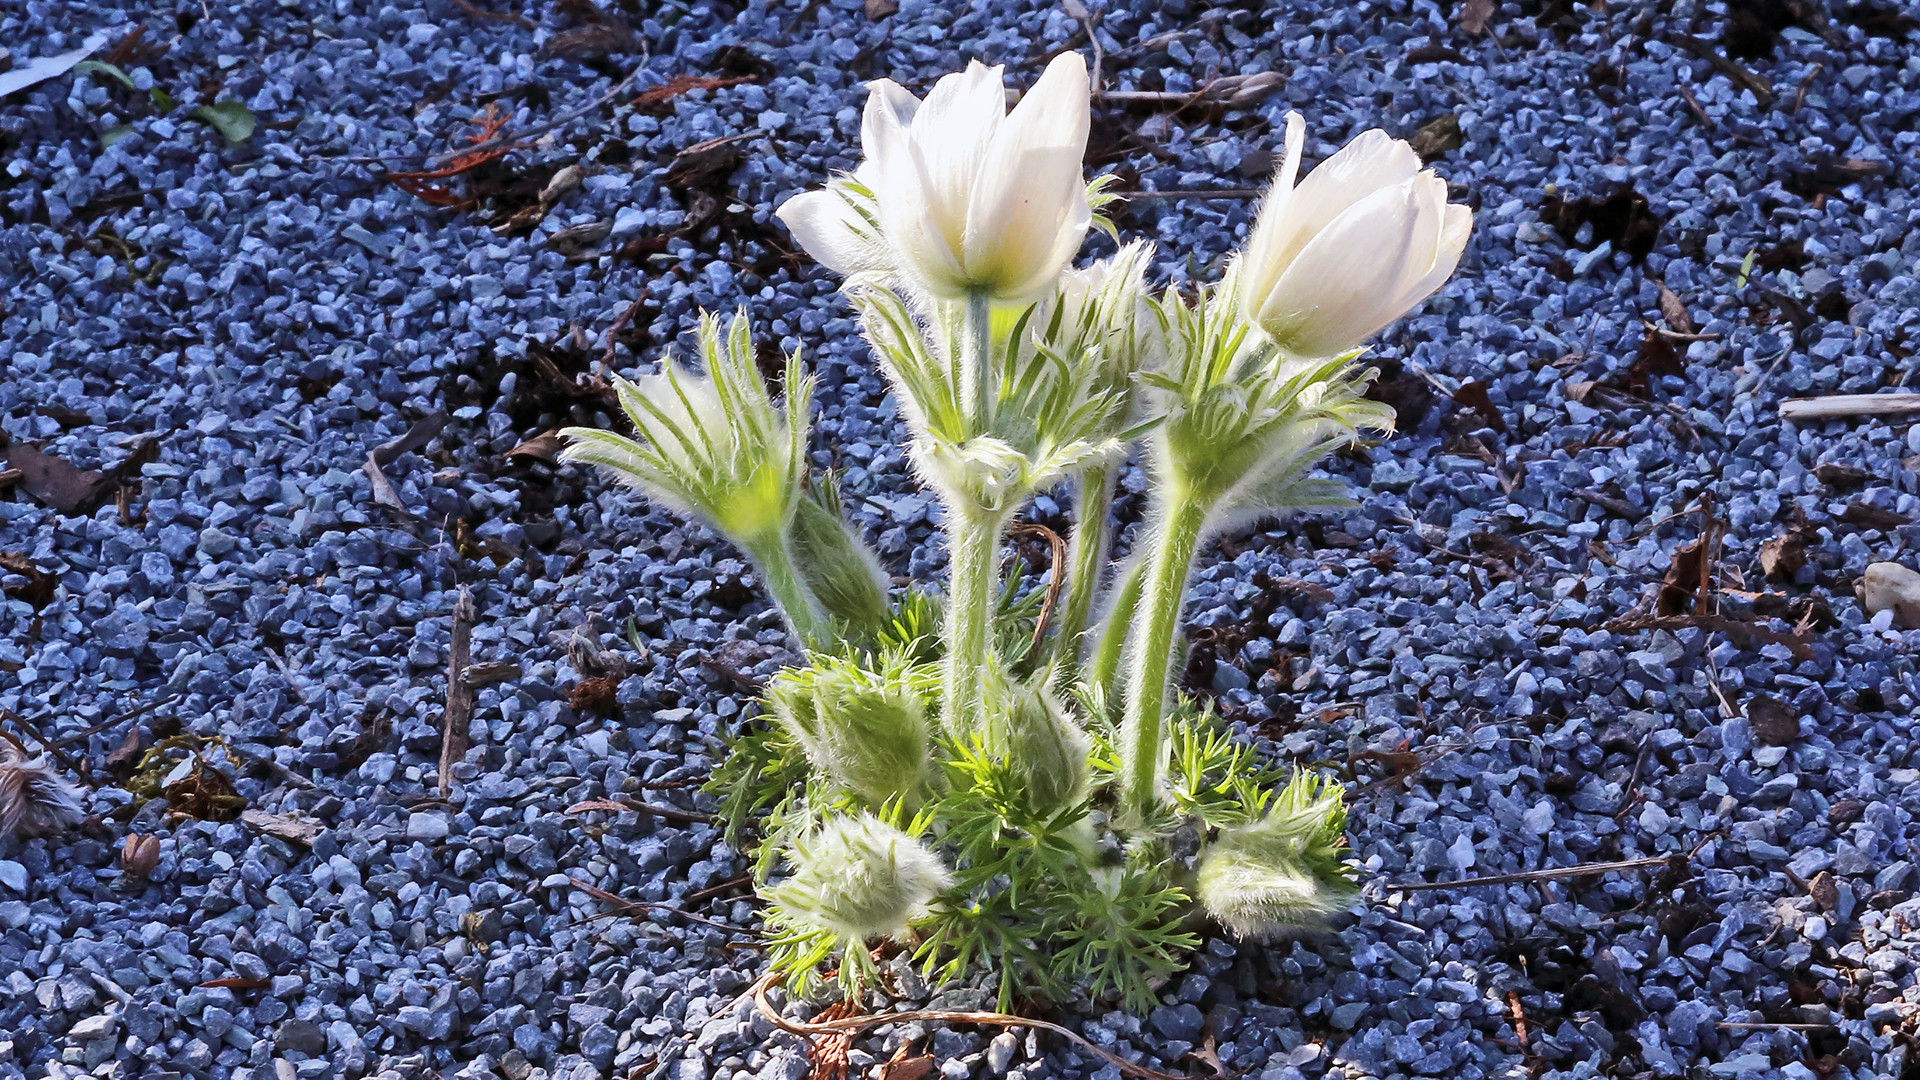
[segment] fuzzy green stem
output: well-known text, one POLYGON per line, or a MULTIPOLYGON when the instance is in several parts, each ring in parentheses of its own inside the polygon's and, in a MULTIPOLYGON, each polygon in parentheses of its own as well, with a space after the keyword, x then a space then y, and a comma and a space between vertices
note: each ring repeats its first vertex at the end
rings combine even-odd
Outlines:
POLYGON ((829 627, 828 621, 823 618, 811 594, 794 564, 783 537, 777 533, 750 546, 749 550, 769 593, 785 617, 793 633, 809 648, 822 648, 829 644, 825 633, 829 627))
POLYGON ((948 511, 949 579, 946 612, 946 660, 943 693, 945 723, 949 733, 957 735, 972 729, 978 722, 976 705, 987 665, 992 655, 992 619, 999 580, 999 546, 1008 515, 1000 512, 949 506, 948 511))
POLYGON ((993 404, 997 389, 992 368, 990 293, 983 287, 970 287, 967 294, 963 332, 962 407, 977 432, 986 430, 991 422, 993 404))
POLYGON ((1066 600, 1056 620, 1056 651, 1066 659, 1069 667, 1078 667, 1082 650, 1081 637, 1086 628, 1110 547, 1109 509, 1113 495, 1116 470, 1108 465, 1084 470, 1077 481, 1076 522, 1070 541, 1066 600))
POLYGON ((1164 730, 1170 668, 1186 583, 1204 526, 1208 506, 1177 483, 1166 492, 1164 510, 1154 524, 1140 605, 1135 614, 1128 644, 1126 700, 1121 737, 1121 809, 1123 819, 1134 824, 1150 819, 1160 800, 1167 753, 1164 730))
POLYGON ((1127 637, 1140 596, 1144 579, 1143 560, 1136 558, 1126 564, 1123 575, 1113 593, 1114 597, 1097 641, 1087 660, 1085 682, 1103 691, 1108 702, 1117 701, 1119 688, 1116 682, 1127 637))

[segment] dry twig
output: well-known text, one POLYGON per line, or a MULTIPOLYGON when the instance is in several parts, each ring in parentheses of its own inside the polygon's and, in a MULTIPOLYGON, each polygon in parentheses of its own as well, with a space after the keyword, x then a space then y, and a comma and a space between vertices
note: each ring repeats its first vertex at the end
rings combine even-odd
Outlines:
POLYGON ((746 934, 752 931, 695 914, 669 904, 628 899, 575 878, 569 878, 570 884, 599 900, 616 908, 610 915, 632 915, 644 912, 681 918, 729 933, 746 934))
POLYGON ((1388 886, 1389 890, 1424 891, 1522 883, 1602 875, 1606 873, 1671 866, 1677 858, 1684 863, 1684 858, 1676 856, 1659 856, 1605 863, 1596 863, 1488 876, 1450 881, 1393 883, 1388 886))
POLYGON ((467 744, 466 733, 474 703, 474 691, 463 676, 470 662, 471 632, 476 613, 470 588, 462 585, 453 611, 449 653, 448 688, 443 717, 442 745, 439 763, 439 793, 444 798, 450 791, 452 765, 464 758, 467 744))

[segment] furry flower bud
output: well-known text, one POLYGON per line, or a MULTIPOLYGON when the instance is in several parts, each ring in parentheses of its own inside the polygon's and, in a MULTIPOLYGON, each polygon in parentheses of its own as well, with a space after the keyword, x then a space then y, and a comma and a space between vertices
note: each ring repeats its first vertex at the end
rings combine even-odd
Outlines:
POLYGON ((811 763, 842 789, 876 808, 895 798, 916 802, 930 774, 929 733, 923 696, 910 671, 871 672, 845 660, 817 655, 811 667, 785 669, 773 679, 766 690, 766 706, 800 745, 811 763))
POLYGON ((568 428, 561 432, 569 441, 561 459, 596 465, 669 507, 705 519, 742 546, 757 551, 778 540, 800 497, 805 469, 805 444, 812 383, 800 371, 797 357, 789 359, 785 409, 776 407, 758 370, 744 311, 723 332, 716 316, 702 316, 698 335, 705 376, 696 376, 670 359, 661 373, 615 383, 618 399, 640 439, 592 429, 568 428))
POLYGON ((811 835, 795 841, 787 856, 793 874, 770 891, 769 898, 792 920, 852 941, 865 941, 875 937, 903 938, 912 922, 925 916, 932 901, 953 884, 952 874, 935 853, 913 837, 869 814, 832 819, 811 835))
POLYGON ((1275 800, 1267 815, 1254 823, 1227 829, 1200 856, 1196 894, 1208 912, 1234 935, 1250 939, 1265 939, 1290 929, 1311 926, 1342 908, 1355 889, 1348 869, 1340 857, 1346 813, 1340 788, 1311 774, 1299 772, 1275 800))
POLYGON ((868 637, 886 625, 889 617, 888 579, 876 556, 842 515, 836 486, 829 479, 814 486, 797 504, 786 539, 797 571, 825 613, 853 630, 856 636, 868 637))
POLYGON ((1471 229, 1472 213, 1466 206, 1447 203, 1447 184, 1422 165, 1412 146, 1377 129, 1367 131, 1325 161, 1295 187, 1304 136, 1304 123, 1297 113, 1288 114, 1284 156, 1241 258, 1240 298, 1247 315, 1285 349, 1303 356, 1329 357, 1352 349, 1436 291, 1455 270, 1471 229))
POLYGON ((22 839, 56 834, 79 822, 83 816, 80 790, 61 776, 44 758, 24 758, 11 747, 0 743, 0 837, 9 835, 22 839))
POLYGON ((998 720, 989 726, 988 747, 1023 778, 1023 786, 1035 809, 1050 809, 1078 802, 1086 794, 1089 772, 1090 739, 1066 711, 1056 695, 1042 683, 1031 683, 1008 679, 983 698, 998 720))

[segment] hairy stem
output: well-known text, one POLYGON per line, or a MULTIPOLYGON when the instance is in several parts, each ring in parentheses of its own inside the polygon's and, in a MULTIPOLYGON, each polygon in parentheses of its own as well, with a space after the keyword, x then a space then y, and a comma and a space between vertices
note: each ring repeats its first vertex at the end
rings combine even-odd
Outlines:
POLYGON ((997 387, 992 368, 991 321, 990 298, 986 288, 968 288, 962 341, 961 400, 962 408, 976 432, 985 431, 990 424, 997 387))
POLYGON ((1121 737, 1121 809, 1124 819, 1136 823, 1148 820, 1159 804, 1167 754, 1164 725, 1170 668, 1186 583, 1203 529, 1207 506, 1177 485, 1170 486, 1161 514, 1154 523, 1140 604, 1134 613, 1126 658, 1126 701, 1121 737))
POLYGON ((1116 682, 1127 637, 1140 596, 1144 579, 1143 560, 1135 557, 1126 564, 1113 594, 1114 598, 1107 613, 1097 641, 1086 661, 1085 683, 1101 690, 1109 702, 1117 701, 1119 689, 1116 682))
POLYGON ((826 632, 829 628, 828 621, 823 618, 813 597, 796 568, 783 537, 777 534, 751 546, 750 552, 769 593, 785 617, 793 633, 809 648, 821 648, 827 646, 826 632))
POLYGON ((969 730, 979 722, 977 703, 984 672, 992 654, 992 619, 999 580, 999 547, 1008 516, 1001 512, 949 506, 948 511, 949 580, 946 610, 946 660, 943 693, 947 730, 955 736, 969 730))
POLYGON ((1071 667, 1078 667, 1082 650, 1081 636, 1085 631, 1110 546, 1109 509, 1113 495, 1116 469, 1109 465, 1086 469, 1077 481, 1076 522, 1070 541, 1067 595, 1065 603, 1055 620, 1057 650, 1071 667))

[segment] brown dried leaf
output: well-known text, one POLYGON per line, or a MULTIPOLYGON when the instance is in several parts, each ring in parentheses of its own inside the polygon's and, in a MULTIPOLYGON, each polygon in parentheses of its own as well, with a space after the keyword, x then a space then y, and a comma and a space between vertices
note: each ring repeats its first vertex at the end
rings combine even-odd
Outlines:
POLYGON ((1765 695, 1756 695, 1747 702, 1745 708, 1747 718, 1756 738, 1767 746, 1786 746, 1800 738, 1801 727, 1798 714, 1792 707, 1776 698, 1765 695))
POLYGON ((1207 1066, 1217 1078, 1231 1075, 1218 1055, 1216 1039, 1210 1028, 1206 1032, 1201 1046, 1190 1051, 1187 1056, 1207 1066))
MULTIPOLYGON (((925 1080, 936 1072, 935 1060, 931 1055, 923 1054, 918 1056, 901 1058, 883 1063, 878 1074, 881 1080, 925 1080)), ((873 4, 869 1, 870 9, 873 4)))
POLYGON ((1461 31, 1471 36, 1478 36, 1485 33, 1489 22, 1498 9, 1493 0, 1466 0, 1459 10, 1457 25, 1461 31))
POLYGON ((391 730, 391 723, 384 709, 374 707, 366 710, 361 717, 362 731, 352 742, 338 752, 341 768, 353 769, 364 763, 371 755, 384 749, 388 741, 391 730))
POLYGON ((265 979, 244 977, 227 977, 208 980, 196 985, 200 988, 216 988, 254 990, 261 990, 266 989, 271 985, 269 980, 265 979))
POLYGON ((899 6, 896 0, 866 0, 864 7, 867 18, 871 21, 881 21, 897 12, 899 6))
POLYGON ((1659 297, 1659 304, 1663 318, 1673 330, 1685 334, 1695 334, 1695 325, 1683 302, 1670 289, 1662 279, 1655 279, 1659 297))
POLYGON ((241 821, 249 826, 274 837, 304 846, 310 846, 324 830, 319 823, 303 818, 282 814, 274 814, 256 810, 247 810, 240 815, 241 821))
POLYGON ((139 725, 132 725, 128 730, 120 746, 108 754, 103 763, 105 768, 116 775, 124 776, 128 774, 138 759, 142 748, 142 740, 139 725))
POLYGON ((610 22, 597 22, 589 25, 556 33, 543 47, 542 52, 547 55, 574 58, 590 58, 631 51, 635 43, 635 37, 630 28, 622 24, 610 22))
POLYGON ((1823 485, 1835 489, 1845 490, 1857 488, 1873 477, 1868 470, 1854 466, 1837 463, 1824 463, 1815 467, 1814 473, 1823 485))
POLYGON ((1891 531, 1911 523, 1911 519, 1904 515, 1878 507, 1863 501, 1857 501, 1848 505, 1839 520, 1863 529, 1883 531, 1891 531))
POLYGON ((678 152, 666 170, 664 179, 668 186, 683 189, 700 187, 729 175, 745 161, 745 152, 738 144, 740 140, 734 136, 724 136, 696 143, 678 152))
POLYGON ((599 253, 598 246, 611 233, 612 221, 599 221, 564 228, 552 234, 546 241, 546 246, 570 260, 583 260, 597 257, 599 253))
POLYGON ((1483 418, 1487 425, 1502 433, 1508 432, 1508 425, 1503 416, 1490 400, 1487 384, 1477 379, 1463 384, 1451 395, 1456 403, 1477 413, 1483 418))
POLYGON ((1683 375, 1685 370, 1671 341, 1659 333, 1648 331, 1642 337, 1636 358, 1626 373, 1626 384, 1629 391, 1643 397, 1651 397, 1654 380, 1659 375, 1683 375))
POLYGON ((555 462, 557 454, 565 446, 565 441, 558 431, 547 431, 523 442, 505 453, 505 457, 539 461, 550 464, 555 462))
POLYGON ((0 552, 0 571, 20 575, 27 579, 23 584, 5 587, 5 594, 27 602, 36 612, 51 603, 55 595, 57 583, 56 579, 34 565, 26 554, 14 552, 0 552))
POLYGON ((1759 561, 1763 574, 1769 578, 1779 580, 1791 580, 1807 562, 1807 536, 1798 530, 1791 530, 1762 544, 1759 555, 1759 561))
POLYGON ((1689 612, 1707 572, 1708 545, 1700 539, 1677 548, 1662 581, 1656 611, 1659 616, 1681 615, 1689 612))
POLYGON ((621 802, 607 799, 591 799, 580 802, 568 807, 565 812, 570 814, 597 812, 620 813, 632 809, 621 802))
POLYGON ((31 444, 17 444, 6 449, 5 465, 22 470, 18 486, 38 500, 65 515, 84 514, 97 505, 102 495, 99 490, 102 478, 100 473, 77 468, 58 456, 47 454, 31 444))
POLYGON ((1447 113, 1427 122, 1407 141, 1423 161, 1431 161, 1462 145, 1463 138, 1457 115, 1452 113, 1447 113))

